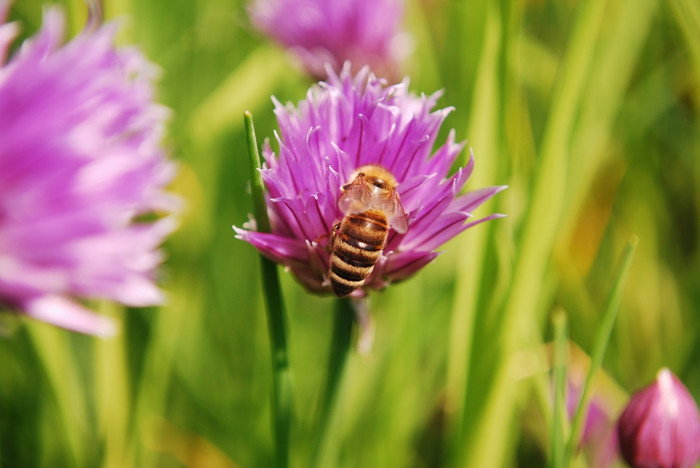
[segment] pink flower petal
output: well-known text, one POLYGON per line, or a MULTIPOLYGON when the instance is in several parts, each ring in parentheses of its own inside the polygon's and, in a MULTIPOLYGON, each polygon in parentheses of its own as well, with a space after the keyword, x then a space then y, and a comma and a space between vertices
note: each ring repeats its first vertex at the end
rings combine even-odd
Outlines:
POLYGON ((116 326, 113 320, 107 317, 102 317, 83 307, 73 302, 58 296, 43 296, 29 301, 23 306, 26 314, 36 319, 50 323, 57 326, 83 333, 96 335, 104 337, 113 336, 116 332, 116 326))

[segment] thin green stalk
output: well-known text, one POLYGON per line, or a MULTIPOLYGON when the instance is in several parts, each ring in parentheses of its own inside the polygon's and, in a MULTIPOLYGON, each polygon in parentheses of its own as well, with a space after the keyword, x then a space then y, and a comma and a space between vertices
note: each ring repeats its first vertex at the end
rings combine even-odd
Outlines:
POLYGON ((89 433, 89 429, 87 421, 85 390, 80 378, 67 334, 70 333, 53 326, 35 321, 28 321, 27 330, 46 373, 46 376, 56 399, 56 403, 67 444, 66 450, 70 455, 70 459, 75 462, 76 466, 82 466, 85 462, 85 442, 89 433))
POLYGON ((565 407, 567 360, 567 341, 568 327, 566 314, 563 311, 559 310, 554 313, 552 320, 554 331, 554 344, 553 361, 554 383, 554 408, 552 417, 551 432, 551 456, 550 465, 554 468, 565 468, 565 430, 566 412, 565 407))
POLYGON ((598 329, 592 350, 590 366, 573 420, 569 439, 566 447, 565 458, 565 463, 568 463, 575 449, 579 444, 583 421, 588 409, 590 389, 600 370, 605 352, 617 315, 626 279, 639 239, 635 235, 627 244, 622 256, 621 262, 598 329))
POLYGON ((320 408, 320 415, 327 414, 329 410, 334 403, 340 381, 350 348, 354 321, 354 309, 351 302, 353 299, 341 298, 336 301, 333 329, 329 352, 329 356, 326 379, 322 402, 320 408))
POLYGON ((264 188, 262 177, 259 171, 262 166, 253 121, 252 114, 248 111, 244 111, 244 122, 246 130, 249 160, 250 176, 251 191, 253 203, 253 211, 259 232, 270 232, 270 224, 265 201, 264 188))
POLYGON ((152 450, 145 449, 142 435, 152 429, 153 417, 165 414, 173 377, 175 371, 176 357, 184 331, 189 329, 188 320, 192 320, 192 311, 201 304, 203 295, 200 281, 192 281, 189 277, 187 283, 177 275, 172 289, 170 305, 167 310, 161 308, 152 311, 151 335, 147 342, 143 360, 143 370, 138 378, 135 374, 137 384, 133 399, 133 411, 130 426, 133 430, 128 436, 129 466, 150 467, 157 466, 160 454, 152 450))
MULTIPOLYGON (((131 403, 129 392, 130 379, 127 360, 126 342, 128 338, 124 331, 117 336, 109 340, 96 340, 93 364, 96 402, 96 408, 100 433, 104 441, 104 452, 102 464, 102 468, 115 468, 128 466, 128 454, 127 447, 129 418, 131 403)), ((98 309, 103 315, 113 317, 119 322, 123 322, 124 307, 111 302, 102 301, 98 309)))
POLYGON ((317 424, 317 440, 313 455, 312 466, 319 466, 321 459, 328 425, 335 411, 336 402, 339 388, 352 341, 352 334, 355 317, 355 310, 351 298, 339 298, 336 303, 334 314, 334 322, 329 351, 329 356, 325 383, 319 408, 317 424))
MULTIPOLYGON (((279 282, 277 266, 271 261, 261 255, 260 259, 263 290, 267 308, 268 330, 270 338, 273 378, 273 391, 272 396, 274 436, 276 448, 275 456, 277 468, 284 468, 288 467, 292 393, 287 346, 287 339, 285 309, 279 282)), ((270 227, 265 200, 262 178, 259 171, 261 165, 251 112, 245 111, 244 118, 247 137, 250 166, 250 179, 253 202, 254 214, 259 232, 270 232, 270 227)))

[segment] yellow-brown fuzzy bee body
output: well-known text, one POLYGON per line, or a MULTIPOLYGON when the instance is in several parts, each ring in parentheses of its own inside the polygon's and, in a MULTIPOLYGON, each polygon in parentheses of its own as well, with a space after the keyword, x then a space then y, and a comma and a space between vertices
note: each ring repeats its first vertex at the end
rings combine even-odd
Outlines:
POLYGON ((386 244, 390 226, 400 233, 405 233, 408 226, 407 218, 398 196, 396 179, 389 171, 379 165, 367 165, 356 170, 348 183, 342 187, 338 205, 345 215, 342 220, 334 225, 330 245, 331 249, 330 268, 329 274, 332 288, 338 297, 343 297, 362 287, 372 271, 386 244))

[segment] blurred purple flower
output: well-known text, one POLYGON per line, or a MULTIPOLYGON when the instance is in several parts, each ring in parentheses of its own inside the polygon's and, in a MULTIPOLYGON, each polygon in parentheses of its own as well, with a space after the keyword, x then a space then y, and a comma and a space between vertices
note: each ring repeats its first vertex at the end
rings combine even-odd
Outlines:
POLYGON ((106 298, 136 307, 160 303, 163 296, 153 282, 153 271, 162 259, 156 247, 174 227, 171 217, 151 222, 137 219, 155 211, 172 211, 176 200, 162 191, 174 174, 174 168, 165 158, 160 143, 167 109, 153 103, 152 81, 157 71, 136 49, 114 49, 115 24, 81 34, 63 46, 63 17, 59 9, 46 9, 42 30, 7 61, 7 51, 18 30, 17 24, 4 22, 10 4, 0 0, 0 305, 19 310, 35 318, 78 331, 105 335, 113 332, 113 322, 95 315, 74 301, 73 297, 106 298))
MULTIPOLYGON (((589 404, 580 443, 588 456, 590 466, 598 468, 605 468, 614 465, 618 459, 618 439, 615 421, 609 396, 603 390, 595 389, 589 404)), ((583 382, 570 377, 567 383, 566 406, 569 419, 572 421, 580 400, 583 382)))
POLYGON ((450 132, 446 143, 432 154, 440 126, 451 108, 431 112, 440 94, 415 96, 408 91, 408 80, 392 86, 374 77, 365 67, 354 78, 347 63, 339 76, 329 69, 329 78, 310 89, 306 100, 300 102, 296 108, 273 99, 281 134, 277 136, 281 154, 277 157, 266 140, 263 150, 265 164, 262 173, 268 192, 268 207, 273 233, 264 233, 234 227, 239 238, 250 243, 269 258, 288 267, 300 282, 313 292, 329 293, 329 242, 333 224, 345 215, 337 206, 342 187, 357 168, 369 164, 381 165, 396 177, 401 202, 408 215, 408 230, 404 235, 390 229, 386 245, 364 287, 353 292, 354 297, 364 296, 367 289, 380 289, 411 276, 439 255, 435 249, 469 227, 500 216, 496 214, 468 222, 472 211, 505 186, 489 187, 459 195, 473 168, 473 159, 448 178, 451 166, 465 145, 455 143, 454 130, 450 132))
POLYGON ((700 461, 700 416, 697 405, 691 395, 679 379, 675 377, 670 370, 664 368, 658 372, 656 380, 650 385, 633 396, 620 417, 618 424, 620 446, 624 459, 634 468, 650 467, 667 468, 692 468, 700 461))
POLYGON ((360 0, 338 1, 316 0, 254 0, 250 8, 251 18, 257 28, 297 55, 310 74, 320 80, 326 77, 325 63, 329 63, 338 74, 346 60, 351 62, 357 71, 364 66, 369 66, 376 75, 388 78, 400 77, 397 67, 410 48, 407 35, 399 33, 404 0, 360 0))

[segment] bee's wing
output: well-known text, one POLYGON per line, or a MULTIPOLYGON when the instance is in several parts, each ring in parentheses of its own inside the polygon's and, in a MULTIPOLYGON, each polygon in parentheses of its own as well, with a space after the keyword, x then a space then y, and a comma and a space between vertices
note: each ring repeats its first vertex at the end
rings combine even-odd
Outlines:
POLYGON ((391 198, 389 209, 385 210, 388 219, 391 226, 400 234, 406 234, 408 227, 408 217, 404 210, 399 198, 398 193, 394 191, 391 198))
POLYGON ((344 186, 338 200, 338 206, 341 211, 346 214, 362 212, 368 208, 371 198, 371 192, 362 177, 357 177, 354 181, 344 186))

